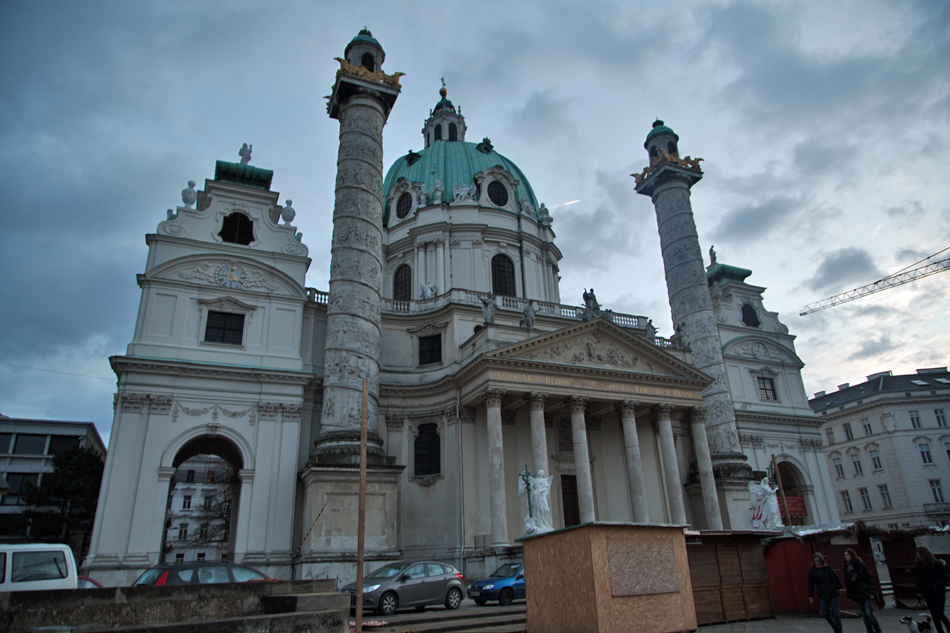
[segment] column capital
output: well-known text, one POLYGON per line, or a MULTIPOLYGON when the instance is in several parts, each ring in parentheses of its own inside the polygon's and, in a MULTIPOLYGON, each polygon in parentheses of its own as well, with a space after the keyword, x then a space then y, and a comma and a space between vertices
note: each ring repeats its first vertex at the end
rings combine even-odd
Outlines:
POLYGON ((578 413, 582 414, 584 413, 590 397, 582 396, 571 396, 571 404, 570 406, 572 414, 578 413))
POLYGON ((549 395, 548 393, 540 392, 530 392, 530 410, 535 411, 543 411, 545 406, 545 401, 549 395))
POLYGON ((674 409, 674 405, 664 403, 657 406, 658 414, 660 419, 670 420, 671 414, 674 409))
POLYGON ((482 394, 487 407, 500 407, 502 399, 506 393, 505 389, 489 388, 482 394))
POLYGON ((704 423, 707 417, 707 408, 704 406, 697 406, 690 409, 690 421, 693 423, 704 423))
POLYGON ((633 400, 624 400, 620 402, 622 417, 635 417, 635 409, 640 405, 639 401, 633 400))

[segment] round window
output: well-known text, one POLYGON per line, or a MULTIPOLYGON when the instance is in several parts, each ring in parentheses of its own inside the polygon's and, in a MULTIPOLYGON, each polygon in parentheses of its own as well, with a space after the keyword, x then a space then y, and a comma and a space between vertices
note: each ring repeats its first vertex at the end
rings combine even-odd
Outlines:
POLYGON ((492 181, 488 186, 487 190, 489 198, 493 204, 499 207, 505 206, 508 202, 508 192, 505 186, 501 183, 497 181, 492 181))
POLYGON ((404 192, 398 199, 397 203, 396 214, 399 219, 405 218, 410 212, 412 204, 412 198, 410 193, 404 192))

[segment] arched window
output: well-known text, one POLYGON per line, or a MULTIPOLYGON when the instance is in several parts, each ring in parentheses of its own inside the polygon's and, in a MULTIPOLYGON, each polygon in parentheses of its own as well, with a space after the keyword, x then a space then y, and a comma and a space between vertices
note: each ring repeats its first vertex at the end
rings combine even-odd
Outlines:
POLYGON ((437 141, 442 140, 442 126, 440 125, 436 125, 435 130, 435 139, 433 140, 437 141))
POLYGON ((458 141, 458 134, 457 125, 454 123, 449 123, 449 141, 458 141))
POLYGON ((668 143, 668 148, 667 150, 670 155, 676 155, 677 153, 677 148, 675 143, 671 141, 669 142, 668 143))
POLYGON ((375 60, 372 54, 368 53, 363 53, 361 60, 361 65, 365 67, 369 72, 375 72, 375 60))
POLYGON ((429 147, 431 144, 431 132, 426 134, 426 147, 429 147))
POLYGON ((234 212, 224 218, 222 228, 218 235, 225 242, 247 245, 254 241, 253 230, 253 222, 249 217, 242 213, 238 212, 234 212))
POLYGON ((491 262, 492 276, 492 289, 494 294, 498 295, 516 297, 515 277, 514 266, 511 260, 506 255, 499 254, 494 256, 491 262))
POLYGON ((499 207, 503 207, 508 203, 509 197, 507 188, 500 181, 491 181, 487 188, 488 196, 492 203, 499 207))
POLYGON ((423 476, 441 474, 441 459, 440 440, 437 423, 423 423, 418 428, 418 435, 415 440, 414 451, 415 465, 414 476, 423 476))
POLYGON ((398 218, 401 219, 405 218, 410 212, 412 204, 412 198, 410 193, 404 191, 397 200, 397 206, 396 213, 398 218))
POLYGON ((658 157, 658 151, 655 146, 652 146, 649 153, 650 157, 658 157))
POLYGON ((742 305, 741 312, 741 320, 746 326, 753 327, 760 327, 760 321, 757 316, 755 309, 751 304, 747 303, 742 305))
POLYGON ((394 276, 393 287, 393 299, 397 301, 407 301, 411 300, 412 276, 410 265, 403 264, 397 269, 394 276))

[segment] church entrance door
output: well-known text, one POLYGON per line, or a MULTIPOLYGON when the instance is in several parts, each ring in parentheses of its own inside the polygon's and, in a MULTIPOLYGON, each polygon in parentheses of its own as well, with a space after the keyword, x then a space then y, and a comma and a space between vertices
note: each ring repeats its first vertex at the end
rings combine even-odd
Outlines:
POLYGON ((576 475, 561 475, 562 502, 564 521, 564 528, 580 524, 580 519, 578 501, 578 496, 576 479, 576 475))

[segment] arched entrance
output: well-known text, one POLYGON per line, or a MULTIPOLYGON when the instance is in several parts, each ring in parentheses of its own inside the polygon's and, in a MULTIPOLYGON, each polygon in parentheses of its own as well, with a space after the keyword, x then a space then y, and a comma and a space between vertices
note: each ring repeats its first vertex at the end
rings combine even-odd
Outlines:
POLYGON ((794 464, 788 461, 779 461, 777 465, 785 495, 789 516, 786 516, 785 506, 779 501, 781 515, 784 525, 804 525, 808 523, 808 513, 806 501, 808 490, 804 477, 800 469, 794 464))
POLYGON ((179 449, 171 463, 175 470, 170 482, 165 515, 162 550, 162 562, 205 560, 234 560, 234 538, 240 492, 238 474, 244 466, 240 450, 234 443, 220 436, 201 436, 190 440, 179 449))

